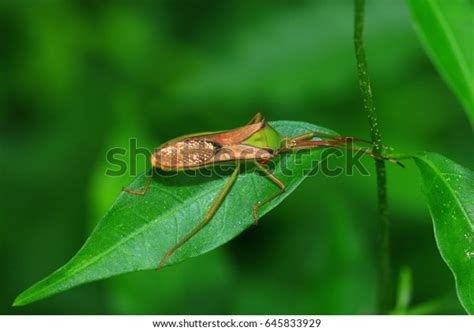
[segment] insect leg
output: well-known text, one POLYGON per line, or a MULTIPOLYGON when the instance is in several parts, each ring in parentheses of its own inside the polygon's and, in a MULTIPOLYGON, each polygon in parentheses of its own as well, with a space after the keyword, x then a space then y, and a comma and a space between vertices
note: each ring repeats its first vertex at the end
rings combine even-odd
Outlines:
POLYGON ((189 233, 179 240, 177 244, 165 253, 161 260, 157 269, 158 272, 163 268, 165 264, 167 259, 179 248, 187 241, 191 238, 203 228, 212 218, 215 213, 219 207, 235 181, 238 176, 240 168, 240 163, 236 162, 236 167, 233 172, 228 181, 218 195, 207 212, 203 220, 192 229, 189 233))
POLYGON ((267 177, 269 179, 277 185, 278 185, 279 189, 279 190, 266 198, 264 200, 260 201, 252 207, 253 209, 254 224, 257 225, 258 223, 257 210, 264 205, 272 200, 285 191, 286 187, 284 183, 279 179, 276 177, 267 169, 261 164, 256 161, 254 161, 255 165, 257 166, 259 170, 263 172, 267 177))
POLYGON ((402 167, 405 167, 402 163, 397 160, 383 156, 371 150, 367 149, 359 148, 345 145, 344 142, 338 139, 333 140, 321 141, 299 141, 289 140, 288 146, 286 148, 289 150, 299 150, 316 148, 321 147, 332 147, 342 149, 355 151, 359 151, 369 155, 376 159, 384 161, 389 161, 393 163, 397 164, 402 167))
POLYGON ((304 141, 315 137, 330 138, 330 140, 325 140, 318 143, 313 141, 308 142, 308 145, 323 146, 329 146, 349 150, 360 151, 370 155, 376 159, 389 161, 403 167, 405 166, 402 163, 398 161, 381 155, 377 153, 370 150, 354 147, 347 146, 346 144, 355 142, 359 142, 367 144, 373 147, 373 143, 367 140, 361 139, 360 138, 346 137, 328 134, 322 132, 314 131, 290 138, 286 138, 285 141, 288 144, 289 148, 294 150, 299 149, 305 149, 309 147, 301 147, 305 145, 304 141), (328 144, 324 143, 328 141, 328 144), (294 145, 293 147, 290 145, 294 145))
POLYGON ((354 142, 360 142, 372 145, 370 141, 362 139, 350 137, 344 137, 336 135, 333 135, 321 132, 316 131, 312 131, 307 133, 290 138, 289 137, 290 140, 299 141, 306 140, 310 139, 314 137, 328 138, 332 140, 338 141, 343 143, 354 142))
POLYGON ((122 188, 122 191, 126 192, 130 194, 137 195, 145 195, 152 181, 154 174, 154 168, 151 169, 151 174, 146 183, 143 189, 138 191, 133 190, 126 188, 122 188))

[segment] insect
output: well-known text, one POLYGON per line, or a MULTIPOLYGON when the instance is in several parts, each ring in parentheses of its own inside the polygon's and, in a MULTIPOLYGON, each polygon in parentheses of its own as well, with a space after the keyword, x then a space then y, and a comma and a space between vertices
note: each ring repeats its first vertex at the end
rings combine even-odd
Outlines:
MULTIPOLYGON (((267 121, 263 119, 261 114, 257 113, 248 124, 242 127, 226 131, 194 134, 180 137, 166 142, 157 148, 151 157, 151 164, 153 168, 157 168, 167 171, 180 171, 198 169, 224 163, 234 163, 235 167, 228 180, 209 208, 203 220, 198 224, 162 257, 157 270, 161 270, 168 258, 179 248, 203 228, 210 221, 236 180, 243 162, 253 162, 258 170, 278 187, 277 191, 254 205, 252 210, 255 225, 258 223, 258 209, 271 201, 286 190, 285 184, 268 170, 265 165, 269 160, 276 157, 282 153, 325 147, 330 147, 360 151, 380 160, 387 160, 402 165, 397 161, 380 155, 370 150, 349 146, 348 143, 355 142, 366 143, 372 145, 371 142, 361 139, 332 135, 320 132, 310 132, 293 137, 281 136, 267 121), (323 140, 309 140, 314 137, 319 137, 323 140)), ((137 195, 145 195, 152 181, 154 170, 142 190, 136 191, 124 188, 125 192, 137 195)))

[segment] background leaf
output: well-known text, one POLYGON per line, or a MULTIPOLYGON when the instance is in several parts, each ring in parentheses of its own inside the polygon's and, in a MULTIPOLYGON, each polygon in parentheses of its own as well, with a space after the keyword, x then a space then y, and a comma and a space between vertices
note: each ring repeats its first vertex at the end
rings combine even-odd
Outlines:
POLYGON ((442 256, 454 274, 459 299, 468 313, 474 314, 474 176, 473 172, 438 154, 430 153, 415 155, 415 161, 421 172, 425 194, 427 198, 430 211, 433 220, 436 240, 442 256))
POLYGON ((407 0, 421 40, 427 52, 443 77, 453 90, 463 104, 472 124, 474 125, 474 63, 473 52, 474 48, 473 37, 474 3, 469 0, 407 0))
MULTIPOLYGON (((14 305, 24 305, 84 283, 128 272, 156 268, 164 254, 172 247, 200 221, 228 178, 213 174, 208 178, 202 175, 190 177, 183 173, 179 173, 174 176, 156 177, 145 197, 131 195, 122 192, 107 214, 100 222, 79 252, 64 266, 51 275, 29 288, 16 299, 14 305)), ((241 174, 210 223, 168 259, 167 265, 177 263, 191 257, 203 254, 225 243, 253 224, 252 206, 278 189, 275 185, 259 173, 251 170, 241 174)), ((323 149, 284 155, 277 160, 274 174, 288 186, 286 192, 259 210, 259 215, 263 215, 272 209, 294 190, 321 159, 323 149), (292 176, 287 175, 291 168, 292 176)), ((311 131, 332 132, 307 123, 281 121, 270 123, 284 135, 292 136, 311 131)), ((142 188, 147 179, 143 174, 130 185, 132 189, 142 188)))

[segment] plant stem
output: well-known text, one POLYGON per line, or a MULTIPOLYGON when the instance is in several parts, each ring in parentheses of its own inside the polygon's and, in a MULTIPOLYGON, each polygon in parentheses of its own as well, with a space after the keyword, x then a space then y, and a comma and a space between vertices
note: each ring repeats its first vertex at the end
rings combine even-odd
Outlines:
MULTIPOLYGON (((378 312, 383 314, 388 312, 390 308, 392 288, 391 281, 390 244, 390 227, 387 208, 386 171, 384 161, 375 159, 377 179, 378 205, 378 214, 380 231, 379 246, 379 251, 380 257, 378 275, 378 289, 377 294, 378 312)), ((359 82, 364 104, 364 108, 368 118, 371 134, 371 139, 374 145, 374 151, 379 154, 383 154, 383 146, 374 105, 370 80, 368 73, 365 53, 363 41, 365 0, 355 0, 355 12, 354 35, 355 50, 359 82)))

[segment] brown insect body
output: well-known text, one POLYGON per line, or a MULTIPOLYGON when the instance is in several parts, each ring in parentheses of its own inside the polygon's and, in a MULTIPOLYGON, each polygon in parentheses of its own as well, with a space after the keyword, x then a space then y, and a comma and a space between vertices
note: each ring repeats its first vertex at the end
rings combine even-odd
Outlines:
MULTIPOLYGON (((257 210, 284 192, 286 187, 284 183, 268 170, 264 165, 270 159, 283 152, 287 152, 324 147, 342 148, 348 150, 360 151, 380 160, 387 160, 401 165, 398 161, 380 155, 370 150, 349 146, 348 143, 354 142, 371 143, 365 140, 328 134, 323 132, 309 132, 289 138, 282 136, 274 129, 257 113, 249 124, 234 130, 203 133, 184 136, 171 140, 158 147, 151 157, 152 167, 170 171, 177 171, 200 168, 226 162, 235 164, 235 168, 229 179, 215 199, 201 222, 196 225, 192 230, 178 241, 161 259, 158 270, 164 266, 168 257, 172 256, 174 252, 204 227, 211 219, 238 177, 242 161, 253 161, 258 171, 262 173, 280 189, 256 204, 252 208, 253 218, 256 225, 258 219, 257 210), (319 140, 310 140, 314 137, 319 137, 319 140)), ((144 195, 151 184, 154 172, 153 171, 144 188, 139 191, 125 189, 129 194, 144 195)))
POLYGON ((213 164, 229 162, 239 160, 251 160, 268 159, 274 157, 276 151, 269 148, 260 148, 246 143, 244 141, 270 124, 263 120, 260 122, 224 132, 196 134, 180 137, 169 141, 158 147, 151 157, 151 162, 153 167, 171 171, 190 170, 213 164))

